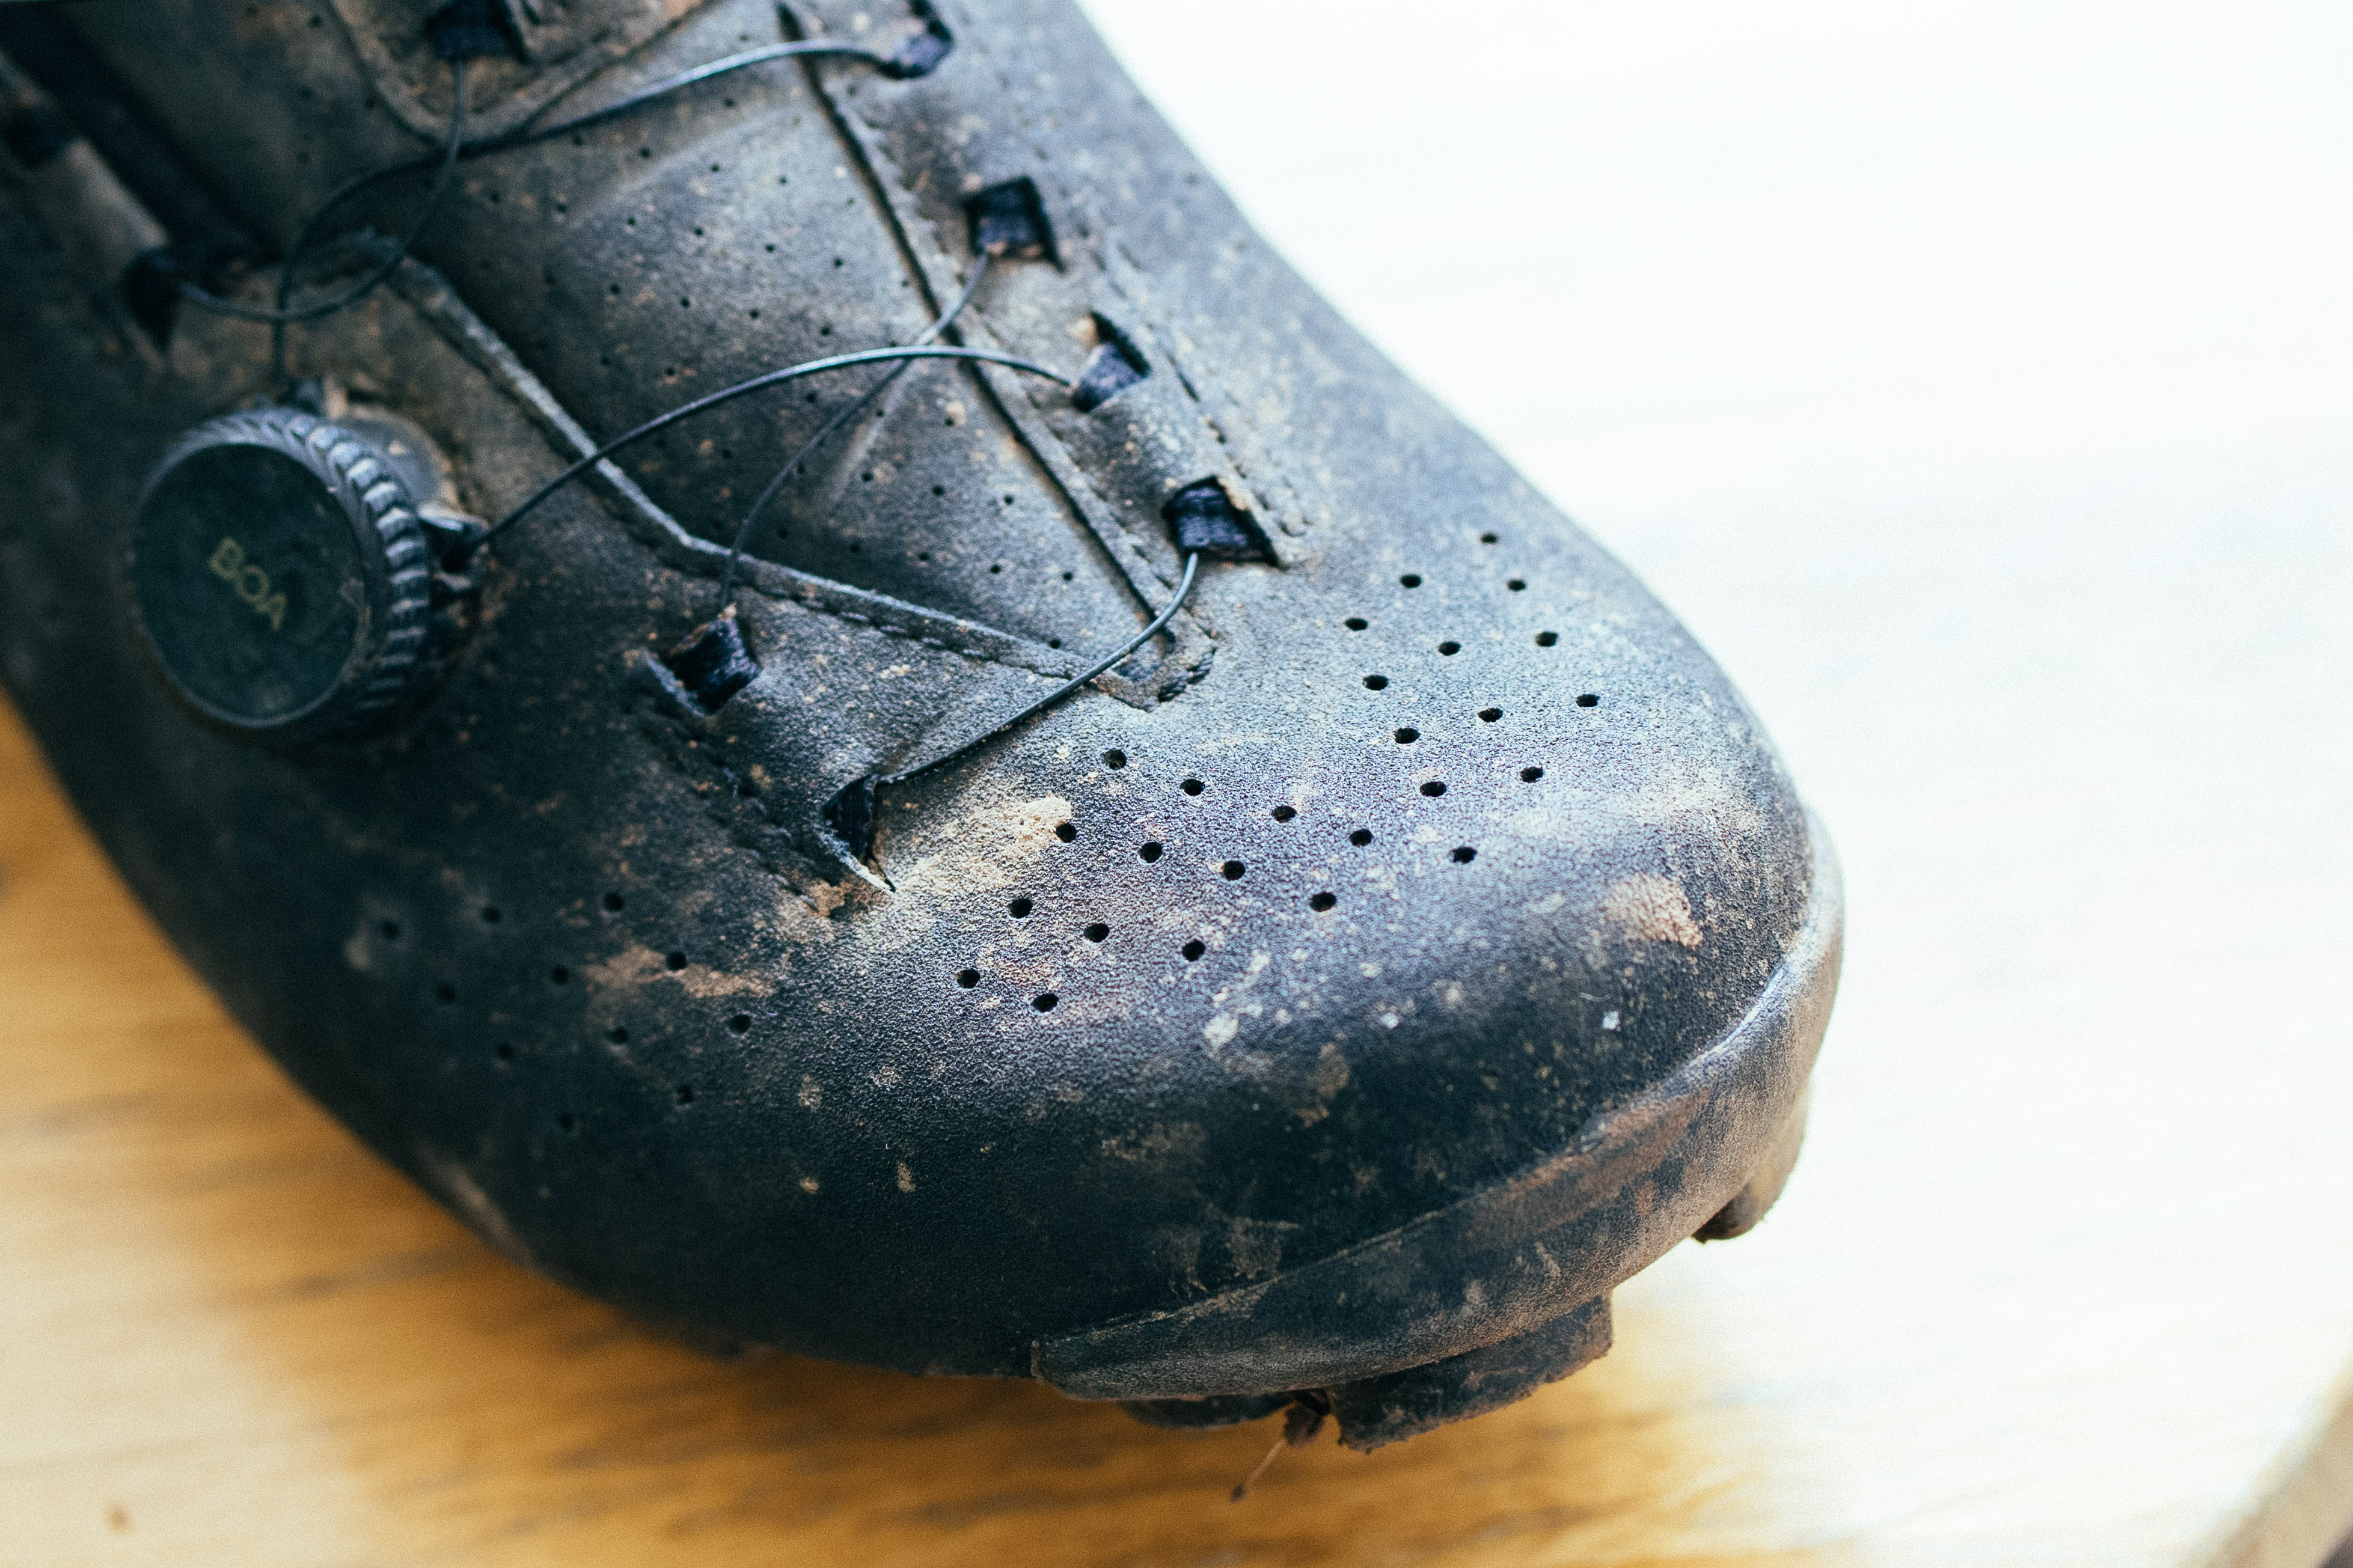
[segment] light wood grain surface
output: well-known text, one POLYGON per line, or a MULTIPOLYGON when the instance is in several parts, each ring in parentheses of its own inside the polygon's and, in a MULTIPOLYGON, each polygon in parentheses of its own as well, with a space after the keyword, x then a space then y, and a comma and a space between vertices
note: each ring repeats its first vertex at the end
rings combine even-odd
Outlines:
MULTIPOLYGON (((1976 8, 1995 36, 1926 39, 1904 74, 1862 8, 1804 4, 1693 26, 1679 10, 1563 10, 1585 33, 1435 74, 1387 12, 1316 58, 1349 90, 1286 97, 1312 6, 1099 3, 1094 10, 1282 244, 1662 590, 1756 700, 1842 847, 1852 908, 1846 980, 1818 1079, 1812 1137, 1781 1208, 1748 1238, 1675 1252, 1620 1292, 1613 1354, 1511 1410, 1366 1457, 1326 1447, 1283 1456, 1248 1503, 1225 1500, 1268 1436, 1159 1434, 1031 1385, 923 1381, 807 1362, 713 1366, 498 1259, 290 1089, 162 943, 59 799, 13 715, 0 719, 0 1565, 691 1564, 2109 1564, 2309 1568, 2353 1519, 2353 1055, 2342 997, 2353 937, 2353 455, 2347 441, 2345 235, 2297 205, 2347 145, 2343 94, 2314 88, 2344 37, 2295 33, 2316 8, 2253 5, 2167 55, 2116 6, 1976 8), (1536 123, 1552 125, 1554 201, 1513 204, 1536 123), (1401 180, 1426 204, 1412 236, 1388 221, 1401 180)), ((1526 39, 1552 8, 1502 6, 1495 37, 1526 39)))

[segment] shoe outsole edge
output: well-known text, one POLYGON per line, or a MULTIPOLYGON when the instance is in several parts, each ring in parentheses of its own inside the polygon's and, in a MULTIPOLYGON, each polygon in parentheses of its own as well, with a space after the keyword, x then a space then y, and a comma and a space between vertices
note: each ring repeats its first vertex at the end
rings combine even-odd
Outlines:
POLYGON ((1471 1352, 1540 1329, 1610 1289, 1755 1191, 1776 1193, 1796 1147, 1787 1130, 1802 1110, 1808 1078, 1826 1028, 1841 966, 1843 904, 1841 870, 1825 830, 1810 816, 1813 883, 1805 918, 1782 961, 1749 1010, 1713 1045, 1634 1101, 1594 1119, 1571 1148, 1443 1209, 1341 1252, 1181 1308, 1087 1327, 1036 1344, 1035 1374, 1069 1396, 1092 1400, 1142 1400, 1262 1394, 1354 1383, 1471 1352))

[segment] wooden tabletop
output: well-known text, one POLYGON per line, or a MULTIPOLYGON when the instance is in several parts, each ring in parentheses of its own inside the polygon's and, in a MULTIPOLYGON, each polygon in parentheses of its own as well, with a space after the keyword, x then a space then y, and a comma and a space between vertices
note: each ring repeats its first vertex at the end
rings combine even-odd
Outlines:
MULTIPOLYGON (((1898 195, 1925 187, 1843 87, 1883 8, 1714 9, 1708 28, 1620 6, 1606 26, 1660 28, 1656 50, 1582 36, 1565 87, 1535 92, 1530 47, 1454 76, 1378 43, 1419 11, 1319 45, 1300 5, 1095 6, 1278 240, 1662 590, 1757 701, 1843 850, 1851 908, 1846 979, 1818 1077, 1811 1138, 1780 1209, 1739 1242, 1679 1248, 1619 1293, 1617 1349, 1596 1366, 1505 1411, 1363 1457, 1327 1445, 1283 1455, 1246 1503, 1226 1500, 1269 1435, 1159 1433, 1031 1384, 922 1380, 803 1361, 715 1366, 500 1259, 290 1089, 164 944, 58 796, 13 712, 0 729, 0 1566, 824 1565, 2110 1564, 2308 1568, 2353 1520, 2353 1051, 2342 994, 2353 938, 2353 465, 2345 438, 2345 234, 2303 234, 2285 163, 2227 130, 2252 124, 2324 162, 2344 149, 2342 94, 2244 72, 2223 31, 2186 42, 2179 82, 2145 57, 2162 29, 2048 7, 2066 33, 1923 46, 1915 80, 1860 76, 1895 122, 1934 95, 2013 226, 1983 241, 1898 195), (2195 161, 2061 187, 2073 121, 2002 72, 2064 69, 2099 85, 2087 123, 2219 138, 2195 161), (1766 215, 1707 171, 1787 172, 1777 156, 1886 197, 1846 249, 1707 215, 1766 215), (1558 202, 1511 205, 1532 113, 1561 119, 1556 148, 1607 145, 1620 163, 1581 175, 1563 150, 1558 202), (1279 68, 1307 47, 1355 89, 1286 108, 1279 68), (1796 75, 1807 112, 1746 115, 1741 83, 1796 75), (1216 70, 1187 73, 1177 13, 1229 45, 1216 70), (2168 250, 2105 229, 2136 190, 2168 250), (1400 239, 1390 222, 1402 177, 1430 219, 1400 239), (2004 105, 2000 135, 1962 112, 1970 92, 2004 105), (1693 246, 1609 252, 1663 225, 1693 246), (2336 105, 2282 132, 2280 102, 2336 105)), ((1985 193, 1923 153, 1962 206, 1985 193)), ((2032 35, 2031 6, 1982 24, 2032 35)), ((2279 27, 2282 60, 2324 60, 2279 27)))

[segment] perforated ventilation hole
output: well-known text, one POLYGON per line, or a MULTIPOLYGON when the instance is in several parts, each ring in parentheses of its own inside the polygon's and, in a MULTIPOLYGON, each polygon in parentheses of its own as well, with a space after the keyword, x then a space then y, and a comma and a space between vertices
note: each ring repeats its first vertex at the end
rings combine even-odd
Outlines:
POLYGON ((1148 841, 1140 847, 1138 850, 1139 858, 1147 863, 1155 862, 1162 857, 1164 847, 1162 844, 1156 841, 1148 841))
POLYGON ((1104 752, 1102 760, 1107 768, 1115 771, 1125 768, 1128 760, 1125 753, 1122 751, 1115 749, 1104 752))
POLYGON ((1220 873, 1227 880, 1240 880, 1246 875, 1247 868, 1243 862, 1237 860, 1229 860, 1223 863, 1220 873))
POLYGON ((1106 940, 1111 931, 1109 926, 1102 922, 1094 922, 1084 928, 1082 934, 1088 942, 1099 943, 1106 940))
POLYGON ((1437 650, 1441 656, 1451 657, 1461 652, 1461 645, 1455 641, 1444 641, 1438 645, 1437 650))
POLYGON ((1451 858, 1457 864, 1469 864, 1476 858, 1477 851, 1473 847, 1465 846, 1458 847, 1451 851, 1451 858))
POLYGON ((503 917, 501 910, 497 906, 486 906, 480 912, 480 919, 487 924, 498 924, 503 917))
POLYGON ((1539 632, 1535 638, 1535 645, 1541 647, 1550 647, 1556 646, 1559 640, 1557 633, 1549 630, 1539 632))
POLYGON ((1059 998, 1055 993, 1042 993, 1034 998, 1031 1005, 1034 1009, 1041 1014, 1050 1012, 1058 1004, 1059 998))
POLYGON ((1366 675, 1362 682, 1367 689, 1377 691, 1385 689, 1389 683, 1388 678, 1382 675, 1366 675))
POLYGON ((966 969, 959 972, 955 977, 955 983, 960 988, 970 989, 975 987, 979 984, 980 976, 976 971, 966 969))
POLYGON ((1196 938, 1186 942, 1181 949, 1182 956, 1188 962, 1198 962, 1206 952, 1206 944, 1196 938))
POLYGON ((1525 591, 1527 585, 1524 580, 1514 578, 1507 581, 1506 586, 1509 591, 1515 592, 1525 591))
POLYGON ((1279 805, 1271 809, 1270 816, 1278 823, 1287 823, 1294 819, 1298 814, 1296 810, 1289 805, 1279 805))
POLYGON ((1019 919, 1027 918, 1034 908, 1032 900, 1025 897, 1014 899, 1008 906, 1008 912, 1013 918, 1019 919))
POLYGON ((602 898, 603 908, 609 913, 619 913, 626 908, 624 897, 617 892, 608 892, 602 898))
POLYGON ((623 1026, 616 1026, 607 1031, 607 1037, 614 1045, 622 1045, 627 1043, 629 1037, 628 1029, 623 1026))
POLYGON ((1531 765, 1521 769, 1519 776, 1523 783, 1535 783, 1545 777, 1545 770, 1540 766, 1531 765))
POLYGON ((749 1014, 738 1014, 731 1016, 727 1021, 727 1026, 733 1034, 742 1035, 748 1033, 753 1021, 749 1014))
POLYGON ((1493 532, 1484 532, 1480 537, 1480 543, 1487 545, 1493 545, 1499 542, 1498 535, 1493 532))
POLYGON ((569 1113, 563 1113, 557 1119, 557 1124, 560 1130, 567 1134, 574 1134, 577 1132, 579 1123, 576 1117, 569 1113))
POLYGON ((1498 721, 1504 715, 1503 710, 1498 708, 1490 707, 1480 710, 1477 716, 1484 722, 1493 723, 1498 721))
POLYGON ((1197 778, 1186 778, 1180 784, 1181 791, 1189 796, 1199 796, 1206 788, 1204 782, 1197 778))
POLYGON ((1394 731, 1394 740, 1400 744, 1411 744, 1420 740, 1420 732, 1412 727, 1401 727, 1394 731))
POLYGON ((1072 823, 1066 822, 1057 826, 1054 831, 1058 839, 1066 844, 1074 841, 1077 836, 1077 830, 1072 823))
POLYGON ((453 984, 444 981, 437 985, 435 994, 438 1001, 444 1005, 454 1004, 457 998, 457 994, 453 984))
POLYGON ((1442 795, 1446 793, 1447 787, 1443 782, 1433 780, 1420 785, 1420 792, 1424 796, 1434 798, 1442 795))
POLYGON ((1399 578, 1400 586, 1409 589, 1417 588, 1422 584, 1422 579, 1419 574, 1406 574, 1399 578))
POLYGON ((1350 616, 1345 619, 1343 624, 1349 631, 1359 632, 1368 629, 1369 622, 1363 617, 1350 616))
POLYGON ((549 973, 550 983, 560 985, 566 984, 571 977, 570 971, 565 966, 558 965, 552 968, 549 973))
POLYGON ((397 921, 386 921, 382 922, 379 929, 384 938, 388 941, 396 942, 400 939, 402 928, 397 921))
POLYGON ((1374 839, 1374 835, 1369 829, 1360 828, 1351 832, 1348 837, 1349 843, 1354 847, 1362 847, 1370 845, 1374 839))
POLYGON ((1576 700, 1577 706, 1590 708, 1597 705, 1599 700, 1597 694, 1586 693, 1578 696, 1576 700))
POLYGON ((687 955, 682 952, 673 951, 666 955, 665 962, 666 968, 672 972, 683 971, 688 965, 687 955))
POLYGON ((501 1041, 494 1046, 494 1055, 497 1060, 502 1063, 512 1062, 515 1053, 511 1043, 501 1041))
POLYGON ((675 1098, 678 1104, 682 1107, 692 1104, 695 1098, 695 1091, 691 1085, 681 1084, 675 1089, 675 1098))
POLYGON ((1335 893, 1328 891, 1321 891, 1312 896, 1308 901, 1312 910, 1318 912, 1326 912, 1335 908, 1337 901, 1335 893))

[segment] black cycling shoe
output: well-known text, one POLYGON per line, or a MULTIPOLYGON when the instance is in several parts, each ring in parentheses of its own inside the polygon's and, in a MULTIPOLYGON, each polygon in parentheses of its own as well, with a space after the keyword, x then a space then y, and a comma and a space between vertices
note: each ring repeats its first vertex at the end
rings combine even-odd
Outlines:
POLYGON ((1516 1398, 1607 1348, 1609 1290, 1681 1238, 1745 1229, 1788 1173, 1838 969, 1839 879, 1824 837, 1734 688, 1640 585, 1351 331, 1252 234, 1063 0, 656 5, 641 0, 91 0, 0 9, 9 117, 0 167, 0 666, 71 794, 157 919, 286 1068, 359 1133, 509 1255, 681 1333, 927 1373, 1027 1376, 1179 1426, 1292 1412, 1368 1447, 1516 1398))

